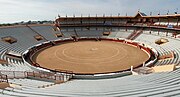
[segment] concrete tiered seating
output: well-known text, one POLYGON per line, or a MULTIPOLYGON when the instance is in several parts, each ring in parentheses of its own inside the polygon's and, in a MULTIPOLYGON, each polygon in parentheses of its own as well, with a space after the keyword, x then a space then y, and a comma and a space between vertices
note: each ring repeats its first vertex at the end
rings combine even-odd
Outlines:
MULTIPOLYGON (((38 86, 53 84, 52 82, 42 81, 41 80, 29 79, 23 78, 25 79, 9 79, 9 82, 18 87, 9 87, 4 89, 0 89, 0 96, 3 97, 15 96, 22 97, 20 96, 27 97, 36 97, 34 96, 43 97, 57 97, 61 96, 64 97, 68 96, 75 97, 86 97, 90 96, 99 97, 105 97, 109 96, 113 97, 115 96, 119 97, 132 96, 130 97, 149 96, 161 97, 166 96, 180 96, 180 69, 170 72, 166 72, 156 73, 145 75, 132 75, 118 78, 106 79, 93 80, 81 79, 74 79, 62 84, 58 84, 43 88, 38 86)), ((11 50, 20 54, 21 54, 30 47, 39 43, 46 41, 47 40, 35 41, 34 36, 38 34, 34 32, 25 26, 26 27, 0 28, 0 38, 7 36, 11 36, 17 39, 17 43, 10 44, 0 41, 0 58, 8 61, 8 64, 0 64, 0 70, 9 71, 33 71, 26 63, 21 60, 17 60, 12 58, 6 58, 5 54, 7 50, 11 50)), ((158 35, 156 31, 152 31, 151 34, 147 31, 144 32, 134 40, 139 41, 149 45, 154 48, 158 51, 159 55, 163 55, 163 54, 168 52, 173 51, 176 58, 159 61, 154 65, 164 65, 173 64, 180 65, 180 40, 169 37, 172 35, 166 36, 162 31, 158 35), (167 38, 170 42, 160 45, 155 44, 155 40, 162 37, 167 38)), ((69 28, 67 29, 60 29, 64 36, 63 38, 70 37, 77 34, 80 37, 98 37, 123 38, 127 38, 133 31, 133 29, 129 31, 125 31, 125 29, 118 29, 116 28, 111 30, 110 36, 102 36, 102 32, 107 30, 99 27, 97 31, 96 28, 90 28, 90 31, 86 28, 82 29, 76 27, 76 34, 74 28, 69 28)), ((57 32, 52 30, 51 26, 35 26, 31 27, 44 37, 49 40, 54 40, 58 38, 53 35, 57 32)))
POLYGON ((133 32, 129 31, 121 31, 117 32, 117 33, 115 37, 120 38, 125 38, 125 39, 133 32))
POLYGON ((98 31, 94 30, 96 31, 86 30, 84 31, 76 31, 77 35, 80 37, 101 37, 102 35, 102 31, 98 31))
POLYGON ((47 26, 29 26, 37 32, 44 37, 49 40, 54 40, 58 38, 54 35, 57 33, 61 33, 58 31, 54 31, 53 27, 49 25, 45 25, 47 26))
POLYGON ((179 53, 180 41, 176 39, 171 37, 170 39, 170 37, 166 37, 158 35, 153 34, 155 32, 151 32, 152 34, 147 34, 145 33, 139 36, 139 38, 138 36, 136 40, 141 42, 145 42, 144 43, 149 45, 156 49, 159 53, 161 55, 163 54, 171 51, 174 52, 175 56, 175 58, 171 59, 162 60, 158 61, 155 65, 163 65, 174 64, 179 65, 179 59, 180 61, 179 53), (160 45, 155 44, 155 42, 156 40, 161 38, 162 37, 167 38, 169 42, 164 44, 160 45))
POLYGON ((33 36, 38 35, 32 31, 28 28, 24 26, 23 27, 19 27, 5 28, 0 28, 0 38, 7 36, 11 36, 17 39, 17 43, 10 44, 6 43, 1 43, 4 45, 6 45, 10 47, 11 49, 9 50, 14 50, 20 48, 24 50, 24 51, 31 46, 32 46, 38 43, 43 42, 43 40, 41 41, 35 41, 37 40, 33 38, 35 37, 33 36))
POLYGON ((12 83, 19 85, 21 85, 20 88, 7 88, 2 91, 3 95, 24 96, 33 96, 37 95, 41 97, 42 96, 46 97, 47 96, 60 96, 67 97, 65 96, 78 97, 85 97, 83 96, 90 97, 104 97, 108 96, 115 97, 113 96, 121 97, 119 96, 127 97, 125 96, 137 97, 144 96, 142 97, 149 96, 155 96, 160 97, 164 95, 165 96, 175 96, 180 95, 179 92, 180 87, 179 86, 179 80, 180 70, 178 69, 176 70, 171 72, 167 72, 157 73, 146 75, 133 75, 125 77, 108 79, 92 80, 75 80, 62 84, 58 84, 51 86, 43 88, 39 88, 37 87, 46 84, 51 84, 51 82, 40 81, 29 79, 16 79, 8 80, 12 83), (31 83, 31 85, 30 85, 26 83, 31 83))

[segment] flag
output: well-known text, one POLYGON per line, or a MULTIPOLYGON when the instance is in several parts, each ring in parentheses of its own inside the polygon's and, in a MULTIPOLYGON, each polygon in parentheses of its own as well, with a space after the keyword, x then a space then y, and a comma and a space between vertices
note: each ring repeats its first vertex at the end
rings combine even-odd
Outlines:
POLYGON ((169 14, 169 10, 168 9, 167 16, 169 14))
POLYGON ((150 12, 150 17, 152 14, 152 12, 150 12))
POLYGON ((59 19, 60 17, 60 15, 58 14, 59 19))
POLYGON ((175 14, 178 14, 178 7, 175 12, 175 14))

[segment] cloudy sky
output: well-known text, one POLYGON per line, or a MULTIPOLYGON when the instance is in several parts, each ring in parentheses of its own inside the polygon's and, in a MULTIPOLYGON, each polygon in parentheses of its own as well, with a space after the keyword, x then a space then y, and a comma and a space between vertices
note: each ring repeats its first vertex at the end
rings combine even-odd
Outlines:
POLYGON ((164 14, 165 14, 169 11, 171 13, 173 13, 178 10, 178 13, 180 13, 180 0, 0 0, 0 24, 3 23, 8 23, 32 20, 54 20, 58 15, 65 16, 66 14, 69 16, 73 16, 74 13, 77 16, 81 16, 79 15, 83 14, 83 16, 88 16, 89 13, 93 16, 97 15, 102 16, 102 14, 111 15, 116 15, 120 12, 120 15, 124 15, 128 12, 128 15, 135 15, 139 8, 141 12, 145 12, 148 16, 151 11, 152 13, 158 15, 159 11, 164 14))

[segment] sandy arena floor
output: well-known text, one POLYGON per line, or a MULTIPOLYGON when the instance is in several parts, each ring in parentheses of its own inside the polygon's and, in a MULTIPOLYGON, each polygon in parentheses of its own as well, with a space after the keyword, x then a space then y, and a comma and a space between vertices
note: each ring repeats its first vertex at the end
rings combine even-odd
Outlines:
POLYGON ((75 73, 87 74, 102 73, 112 72, 125 70, 130 69, 130 65, 131 66, 137 67, 149 58, 147 54, 141 50, 135 47, 127 45, 122 43, 109 41, 78 41, 80 42, 75 42, 63 43, 57 46, 54 46, 50 48, 44 50, 40 52, 35 56, 36 62, 42 66, 43 67, 48 68, 53 70, 57 69, 64 70, 69 70, 74 72, 75 73))

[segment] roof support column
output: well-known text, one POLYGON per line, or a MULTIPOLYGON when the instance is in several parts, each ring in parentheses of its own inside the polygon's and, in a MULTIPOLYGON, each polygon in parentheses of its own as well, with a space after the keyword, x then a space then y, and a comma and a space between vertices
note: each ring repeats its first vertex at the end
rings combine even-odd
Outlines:
POLYGON ((169 25, 169 18, 167 16, 168 24, 166 25, 169 25))
POLYGON ((160 18, 158 18, 159 25, 160 27, 160 18))
POLYGON ((177 18, 177 28, 179 24, 179 18, 177 18))

